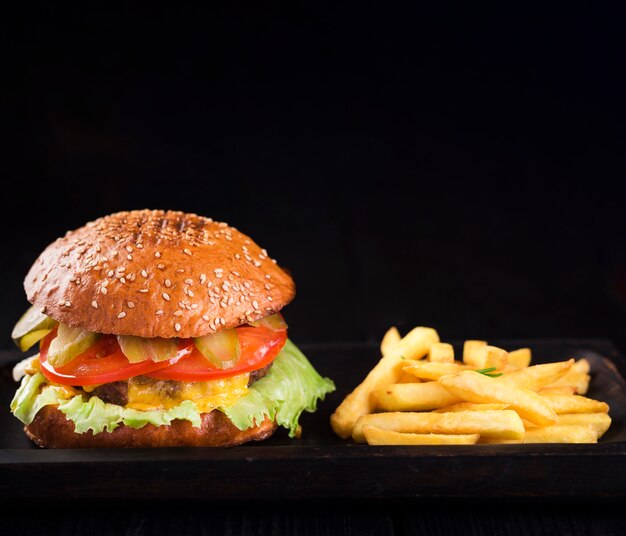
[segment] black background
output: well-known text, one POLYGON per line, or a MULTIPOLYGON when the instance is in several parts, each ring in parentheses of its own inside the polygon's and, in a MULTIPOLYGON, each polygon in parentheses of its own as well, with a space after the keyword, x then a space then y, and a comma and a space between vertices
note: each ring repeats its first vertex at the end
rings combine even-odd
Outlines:
MULTIPOLYGON (((168 208, 191 211, 227 222, 248 234, 294 274, 299 295, 284 311, 295 342, 377 341, 391 324, 405 331, 418 324, 436 327, 443 339, 527 337, 608 337, 626 349, 626 228, 623 205, 626 80, 623 11, 614 5, 533 9, 510 5, 425 8, 417 5, 256 2, 254 6, 228 2, 229 8, 136 6, 73 8, 52 4, 30 4, 22 12, 6 16, 3 96, 6 140, 0 204, 1 254, 0 347, 11 348, 11 328, 27 305, 21 282, 40 251, 55 238, 100 216, 127 208, 168 208)), ((583 525, 619 529, 615 510, 575 520, 533 507, 535 533, 575 533, 583 525)), ((359 527, 373 534, 382 511, 367 511, 361 519, 344 510, 317 519, 326 529, 359 527)), ((515 531, 530 513, 509 509, 480 522, 515 531)), ((54 522, 68 533, 80 533, 79 524, 98 519, 87 512, 79 523, 57 512, 54 522)), ((468 515, 476 524, 477 509, 464 509, 446 527, 460 534, 468 515)), ((131 519, 136 534, 151 526, 141 512, 131 519)), ((429 521, 433 530, 448 516, 439 506, 429 521)), ((380 531, 410 531, 385 519, 380 531)), ((267 526, 284 523, 257 509, 267 526)), ((286 513, 297 527, 299 508, 286 513)), ((203 533, 189 516, 185 525, 203 533)))
POLYGON ((8 139, 1 212, 3 234, 1 343, 10 348, 10 329, 26 306, 22 278, 40 251, 56 237, 95 218, 125 208, 170 208, 195 212, 227 222, 250 235, 294 274, 299 296, 285 311, 296 341, 377 340, 388 326, 433 325, 444 338, 559 336, 626 338, 626 258, 621 185, 624 179, 624 41, 619 10, 603 7, 531 12, 508 8, 425 9, 417 6, 350 6, 265 3, 253 7, 238 5, 222 11, 196 8, 122 7, 119 11, 41 6, 14 18, 8 46, 8 139))

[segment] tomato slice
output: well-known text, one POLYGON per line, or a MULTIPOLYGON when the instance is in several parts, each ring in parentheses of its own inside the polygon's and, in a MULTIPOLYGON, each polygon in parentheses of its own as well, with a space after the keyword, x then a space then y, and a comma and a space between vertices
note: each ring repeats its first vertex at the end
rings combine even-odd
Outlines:
POLYGON ((274 330, 264 327, 251 327, 245 326, 236 328, 241 350, 241 354, 238 362, 234 367, 227 369, 221 369, 214 366, 194 347, 190 354, 180 359, 174 364, 144 375, 156 378, 183 381, 206 381, 235 375, 263 368, 274 360, 286 342, 287 336, 287 330, 274 330))
POLYGON ((48 361, 48 349, 56 334, 56 328, 41 341, 39 360, 42 372, 50 381, 61 384, 78 386, 108 383, 141 375, 162 379, 185 381, 206 381, 240 374, 262 368, 272 362, 285 344, 287 337, 287 328, 273 329, 268 326, 244 326, 236 328, 241 350, 240 358, 234 367, 227 369, 220 369, 211 364, 196 348, 192 339, 181 339, 178 353, 173 359, 157 362, 147 360, 137 363, 130 363, 121 350, 115 335, 101 335, 96 342, 84 352, 62 367, 55 368, 48 361))
POLYGON ((85 385, 94 385, 112 382, 146 374, 171 365, 191 352, 192 344, 188 341, 181 341, 181 346, 177 356, 167 361, 155 362, 148 360, 138 363, 131 364, 121 350, 115 336, 109 335, 102 335, 90 348, 62 367, 55 368, 47 361, 48 349, 51 341, 56 335, 56 329, 44 338, 41 345, 39 358, 42 373, 51 381, 59 384, 80 386, 85 385))

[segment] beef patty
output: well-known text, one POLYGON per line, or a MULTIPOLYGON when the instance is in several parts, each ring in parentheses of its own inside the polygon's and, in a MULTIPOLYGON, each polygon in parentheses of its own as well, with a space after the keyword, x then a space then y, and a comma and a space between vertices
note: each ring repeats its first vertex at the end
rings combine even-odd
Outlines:
MULTIPOLYGON (((128 403, 128 379, 100 385, 93 390, 91 394, 98 397, 104 402, 123 406, 128 403)), ((153 383, 155 388, 165 396, 170 396, 176 393, 180 389, 179 382, 172 380, 156 380, 146 377, 140 376, 135 378, 135 381, 149 383, 153 383)), ((266 367, 250 372, 248 387, 256 381, 266 376, 273 363, 269 363, 266 367)))

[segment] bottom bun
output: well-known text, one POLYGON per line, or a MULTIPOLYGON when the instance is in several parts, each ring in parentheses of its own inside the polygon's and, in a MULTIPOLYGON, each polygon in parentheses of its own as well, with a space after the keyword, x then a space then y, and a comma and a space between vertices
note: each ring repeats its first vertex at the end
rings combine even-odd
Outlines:
POLYGON ((29 438, 40 447, 51 448, 131 448, 154 447, 207 447, 239 445, 253 440, 259 441, 270 437, 278 427, 275 422, 267 419, 258 426, 241 431, 222 412, 215 410, 201 415, 201 427, 195 428, 188 420, 175 420, 168 426, 156 426, 148 424, 137 430, 121 424, 111 432, 106 431, 94 435, 91 431, 80 434, 75 432, 73 422, 67 419, 63 413, 54 406, 46 406, 40 409, 32 423, 24 428, 29 438))

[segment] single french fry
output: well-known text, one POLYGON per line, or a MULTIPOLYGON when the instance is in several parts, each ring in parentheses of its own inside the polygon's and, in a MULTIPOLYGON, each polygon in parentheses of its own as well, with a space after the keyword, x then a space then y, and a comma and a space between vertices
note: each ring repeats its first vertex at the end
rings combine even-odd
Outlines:
POLYGON ((541 427, 535 427, 527 429, 523 443, 597 443, 597 434, 593 426, 589 425, 559 424, 541 427))
POLYGON ((407 372, 403 371, 403 372, 400 378, 397 383, 420 383, 421 380, 413 375, 407 372))
POLYGON ((513 369, 517 369, 524 368, 530 366, 532 355, 530 348, 519 348, 508 353, 508 361, 507 366, 513 369))
POLYGON ((473 371, 466 371, 453 375, 441 376, 438 382, 452 394, 468 402, 485 403, 506 403, 522 417, 539 425, 548 425, 557 423, 557 416, 550 406, 542 397, 530 390, 503 383, 495 379, 473 371))
POLYGON ((409 383, 398 383, 385 387, 379 388, 372 392, 372 399, 375 409, 390 411, 426 411, 438 408, 459 402, 458 398, 450 394, 446 389, 436 382, 409 383))
POLYGON ((574 386, 576 390, 576 394, 583 395, 587 393, 591 377, 590 376, 590 366, 588 360, 583 358, 576 361, 575 362, 566 374, 555 382, 555 386, 566 385, 574 386))
POLYGON ((440 342, 432 345, 429 352, 427 360, 434 363, 454 363, 454 350, 452 344, 440 342))
POLYGON ((608 413, 609 407, 606 403, 579 395, 569 395, 549 394, 540 395, 557 414, 578 413, 608 413))
POLYGON ((557 386, 555 385, 544 387, 537 391, 539 395, 550 394, 571 395, 576 394, 576 388, 571 385, 561 385, 557 386))
POLYGON ((450 363, 442 362, 413 361, 412 364, 402 367, 404 371, 418 378, 426 380, 435 380, 444 375, 457 373, 468 369, 468 365, 459 364, 455 362, 450 363))
POLYGON ((333 429, 338 436, 345 439, 351 436, 355 424, 360 417, 369 413, 372 409, 371 394, 375 389, 396 383, 400 378, 403 372, 402 367, 405 359, 419 359, 425 357, 433 343, 439 342, 439 337, 436 330, 426 327, 416 327, 398 342, 390 350, 369 373, 362 383, 357 386, 343 401, 331 416, 330 422, 333 429))
POLYGON ((387 330, 382 339, 380 345, 381 355, 386 355, 391 349, 391 348, 401 340, 400 334, 398 330, 395 326, 393 326, 387 330))
POLYGON ((597 438, 599 439, 603 436, 610 426, 612 420, 608 413, 579 413, 577 414, 563 414, 559 415, 559 424, 565 425, 568 424, 583 425, 592 426, 597 434, 597 438))
POLYGON ((474 411, 497 410, 502 410, 507 409, 510 407, 508 404, 496 403, 484 403, 460 402, 449 406, 445 406, 440 408, 432 411, 439 413, 451 412, 466 411, 474 411))
POLYGON ((474 354, 474 359, 476 363, 476 368, 483 369, 495 367, 498 370, 504 370, 508 361, 508 352, 501 348, 489 345, 488 345, 476 350, 474 354))
POLYGON ((429 434, 403 433, 383 429, 372 426, 364 426, 363 433, 368 444, 373 445, 427 445, 474 444, 479 440, 480 434, 429 434))
POLYGON ((361 416, 357 421, 354 427, 352 437, 357 442, 365 442, 363 431, 363 426, 372 426, 383 429, 406 433, 464 434, 479 434, 486 437, 500 437, 506 439, 520 439, 524 437, 525 432, 522 420, 516 412, 511 410, 489 410, 485 411, 463 411, 447 413, 419 412, 398 412, 376 413, 361 416))
POLYGON ((466 340, 464 342, 462 359, 465 364, 472 366, 479 369, 486 367, 478 366, 482 364, 478 360, 477 351, 486 346, 487 346, 487 341, 477 340, 466 340))
POLYGON ((543 387, 553 383, 567 373, 575 361, 571 358, 569 361, 565 361, 531 366, 506 373, 496 379, 498 382, 537 391, 543 387))

